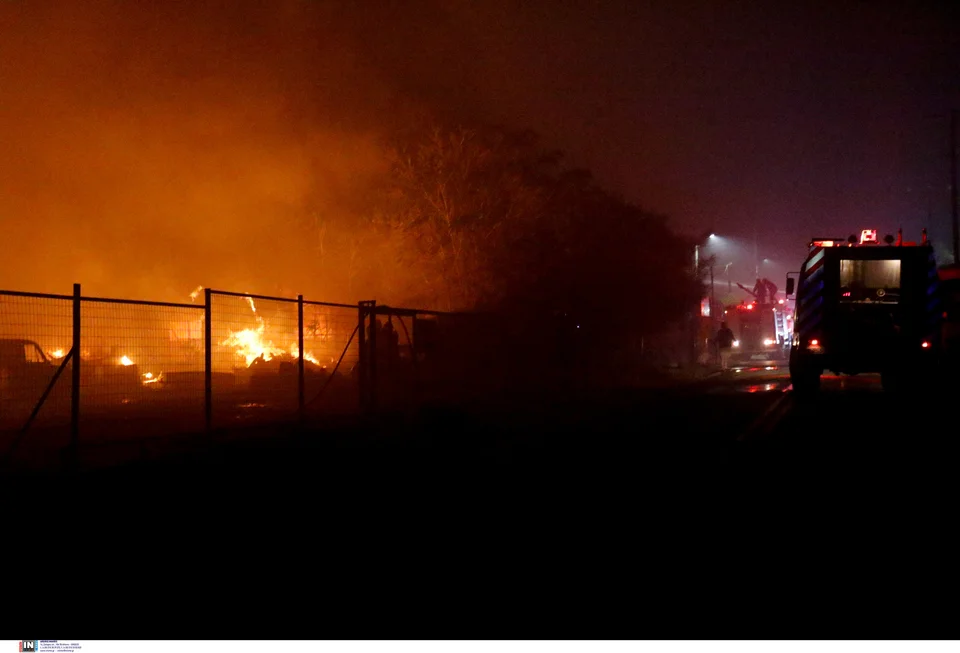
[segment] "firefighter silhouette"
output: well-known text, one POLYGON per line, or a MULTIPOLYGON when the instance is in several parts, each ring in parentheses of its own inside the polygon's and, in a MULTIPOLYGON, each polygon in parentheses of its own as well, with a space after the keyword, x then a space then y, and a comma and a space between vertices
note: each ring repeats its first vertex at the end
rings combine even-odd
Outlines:
POLYGON ((755 285, 753 289, 753 293, 758 303, 763 304, 767 303, 767 288, 763 281, 757 277, 755 285))
POLYGON ((376 381, 380 394, 380 401, 390 404, 395 400, 396 386, 398 378, 398 355, 399 345, 398 334, 392 323, 392 317, 388 316, 386 321, 377 320, 376 348, 377 367, 376 372, 376 381))
POLYGON ((774 283, 768 279, 763 279, 767 289, 767 295, 768 301, 772 303, 776 301, 776 295, 778 291, 778 287, 774 283))
POLYGON ((389 365, 393 366, 399 355, 399 335, 392 323, 392 317, 388 316, 386 323, 382 324, 377 342, 378 348, 382 354, 381 358, 389 365))
POLYGON ((725 370, 729 368, 729 360, 735 340, 735 336, 732 330, 728 326, 727 322, 723 321, 714 339, 717 348, 721 369, 725 370))

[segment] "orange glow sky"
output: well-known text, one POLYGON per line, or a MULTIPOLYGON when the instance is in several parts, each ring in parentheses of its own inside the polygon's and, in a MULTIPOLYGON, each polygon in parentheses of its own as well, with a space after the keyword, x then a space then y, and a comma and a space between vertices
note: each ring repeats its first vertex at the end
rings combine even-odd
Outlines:
POLYGON ((374 138, 411 102, 451 115, 494 120, 537 131, 630 200, 670 216, 684 230, 710 229, 747 240, 759 224, 761 254, 792 270, 810 235, 854 232, 864 227, 917 232, 928 221, 935 243, 949 237, 947 112, 960 104, 957 16, 920 6, 845 10, 830 4, 789 9, 729 7, 703 2, 642 8, 636 2, 400 2, 294 1, 211 3, 90 1, 85 3, 22 1, 0 2, 0 217, 6 239, 0 288, 66 292, 78 280, 89 294, 181 301, 199 284, 248 292, 303 292, 318 298, 348 301, 310 269, 310 248, 298 226, 307 215, 347 215, 356 210, 380 164, 374 138))

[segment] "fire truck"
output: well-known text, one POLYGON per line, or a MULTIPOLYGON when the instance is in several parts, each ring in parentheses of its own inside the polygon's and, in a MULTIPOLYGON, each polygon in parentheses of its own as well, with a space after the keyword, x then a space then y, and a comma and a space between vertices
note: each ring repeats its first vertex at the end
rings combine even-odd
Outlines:
POLYGON ((943 317, 942 334, 943 360, 947 371, 952 373, 946 376, 953 376, 952 371, 960 369, 960 262, 940 267, 938 276, 941 284, 941 297, 943 304, 943 317))
POLYGON ((836 374, 880 373, 884 390, 901 389, 910 374, 912 387, 934 376, 941 347, 943 322, 939 278, 933 250, 923 229, 921 243, 903 241, 902 230, 897 237, 888 234, 881 245, 875 229, 862 230, 860 238, 815 238, 810 241, 808 253, 800 272, 788 274, 786 292, 791 297, 796 283, 794 324, 789 355, 790 376, 795 393, 818 391, 822 372, 829 370, 836 374))
POLYGON ((792 317, 789 313, 789 306, 786 299, 776 299, 762 302, 746 301, 725 308, 723 319, 734 333, 735 340, 729 363, 733 369, 760 367, 779 367, 787 362, 787 355, 790 329, 792 328, 792 317))

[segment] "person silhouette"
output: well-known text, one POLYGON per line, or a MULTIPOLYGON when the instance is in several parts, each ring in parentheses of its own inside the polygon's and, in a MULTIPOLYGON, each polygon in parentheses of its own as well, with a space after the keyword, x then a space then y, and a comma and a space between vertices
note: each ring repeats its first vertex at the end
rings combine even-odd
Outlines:
POLYGON ((757 278, 753 291, 757 301, 760 304, 767 304, 767 287, 765 283, 759 278, 757 278))
POLYGON ((721 370, 727 370, 729 366, 729 359, 735 338, 733 333, 725 321, 722 322, 716 336, 716 342, 720 359, 721 370))

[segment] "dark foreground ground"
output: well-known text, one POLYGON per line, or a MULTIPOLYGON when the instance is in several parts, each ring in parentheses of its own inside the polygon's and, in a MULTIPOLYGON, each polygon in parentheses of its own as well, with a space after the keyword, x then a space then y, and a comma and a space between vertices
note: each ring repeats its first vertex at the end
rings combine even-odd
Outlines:
POLYGON ((245 638, 653 638, 954 639, 958 541, 957 394, 949 392, 898 398, 883 394, 875 377, 826 378, 821 397, 800 402, 779 371, 738 374, 682 389, 606 392, 572 402, 533 401, 506 413, 435 409, 414 417, 304 431, 281 428, 179 456, 93 472, 73 478, 10 477, 4 487, 8 579, 14 607, 9 623, 80 637, 245 638))

